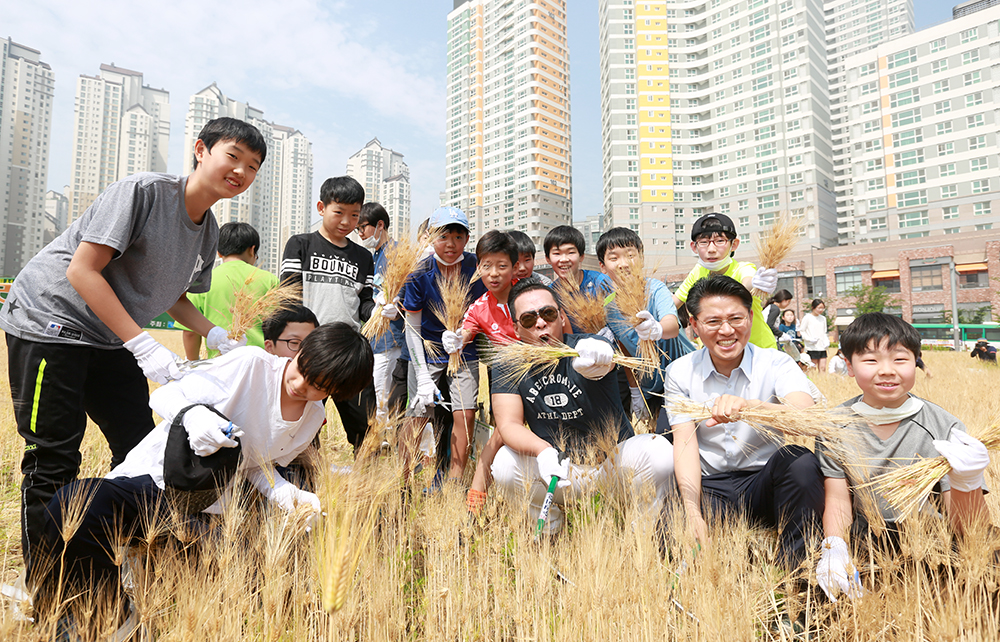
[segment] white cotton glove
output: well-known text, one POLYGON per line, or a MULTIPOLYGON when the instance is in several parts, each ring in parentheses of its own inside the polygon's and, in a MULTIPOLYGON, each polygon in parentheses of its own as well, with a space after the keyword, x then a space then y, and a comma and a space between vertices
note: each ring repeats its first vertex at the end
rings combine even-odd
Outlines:
POLYGON ((210 350, 218 350, 221 354, 225 354, 236 348, 245 346, 247 343, 247 337, 245 333, 240 339, 231 339, 228 337, 227 330, 219 326, 214 326, 208 333, 206 337, 206 347, 210 350))
POLYGON ((391 321, 399 317, 399 311, 398 306, 399 298, 395 297, 391 303, 387 302, 384 293, 380 292, 375 296, 374 301, 381 309, 380 315, 391 321))
POLYGON ((631 403, 631 409, 633 414, 637 420, 642 421, 649 420, 651 417, 647 406, 644 400, 641 390, 637 387, 630 387, 631 403))
POLYGON ((304 505, 309 507, 316 513, 321 512, 321 507, 319 499, 317 495, 311 492, 300 489, 293 484, 287 481, 283 484, 277 484, 269 494, 269 498, 285 511, 290 513, 296 511, 299 507, 304 505))
POLYGON ((554 447, 548 447, 536 456, 536 460, 539 472, 539 476, 547 488, 552 476, 556 476, 560 479, 557 484, 557 488, 563 488, 568 487, 571 483, 569 479, 569 460, 564 454, 560 458, 560 454, 554 447))
POLYGON ((981 488, 984 484, 984 473, 990 462, 988 451, 984 444, 977 439, 960 430, 952 430, 949 440, 934 440, 933 443, 938 452, 948 460, 951 470, 948 474, 949 482, 952 489, 964 492, 968 492, 981 488))
POLYGON ((576 344, 575 349, 579 355, 573 359, 572 366, 578 373, 587 378, 593 380, 601 379, 615 367, 612 360, 613 352, 611 345, 604 341, 594 338, 583 338, 576 344))
POLYGON ((161 385, 165 384, 172 380, 180 379, 183 375, 177 365, 178 357, 171 351, 154 340, 148 332, 144 331, 137 336, 123 344, 135 357, 144 375, 149 379, 161 385))
POLYGON ((230 422, 203 406, 194 406, 184 414, 182 421, 188 436, 188 442, 193 451, 200 457, 206 457, 213 454, 223 447, 232 448, 239 445, 233 438, 242 436, 242 432, 230 422), (230 438, 226 434, 226 430, 230 431, 230 438))
POLYGON ((777 286, 778 278, 778 274, 776 268, 771 268, 759 267, 756 271, 751 280, 751 286, 756 289, 769 294, 773 293, 777 286))
POLYGON ((818 583, 824 592, 831 601, 836 602, 835 594, 842 592, 850 598, 861 597, 863 593, 859 575, 851 560, 847 544, 841 537, 832 536, 824 539, 821 545, 822 554, 816 569, 818 583))
POLYGON ((461 335, 455 332, 445 330, 442 334, 442 346, 447 354, 453 354, 459 352, 462 348, 463 341, 461 335))
POLYGON ((653 316, 648 310, 643 310, 636 314, 637 318, 642 319, 641 323, 635 326, 635 330, 638 336, 639 340, 644 340, 657 341, 662 338, 663 330, 662 325, 653 316))
POLYGON ((440 393, 433 381, 426 367, 415 367, 417 378, 417 392, 411 404, 418 416, 423 416, 435 403, 436 398, 440 393))
POLYGON ((599 330, 596 334, 612 342, 616 340, 613 332, 610 327, 606 325, 599 330))

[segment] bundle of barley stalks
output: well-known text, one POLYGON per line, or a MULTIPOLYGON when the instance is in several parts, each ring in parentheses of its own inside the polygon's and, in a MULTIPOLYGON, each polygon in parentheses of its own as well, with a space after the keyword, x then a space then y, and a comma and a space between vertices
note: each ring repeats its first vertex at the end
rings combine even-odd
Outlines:
MULTIPOLYGON (((784 261, 795 245, 801 232, 801 225, 799 221, 785 212, 773 223, 767 234, 760 237, 756 244, 758 259, 761 267, 770 268, 775 268, 784 261)), ((756 297, 767 298, 767 293, 754 288, 752 294, 756 297)))
POLYGON ((571 281, 567 278, 558 279, 556 288, 562 310, 567 314, 574 328, 585 333, 596 334, 607 325, 606 306, 608 301, 591 296, 581 292, 579 283, 571 281))
MULTIPOLYGON (((503 383, 519 382, 530 374, 551 372, 556 368, 560 359, 567 357, 579 357, 579 352, 564 343, 531 344, 520 342, 512 342, 507 344, 496 346, 489 353, 491 363, 498 366, 498 371, 503 373, 503 383)), ((612 362, 627 368, 644 371, 649 368, 657 367, 658 363, 650 364, 637 357, 630 357, 617 352, 612 357, 612 362)))
MULTIPOLYGON (((636 326, 642 321, 635 316, 640 312, 647 310, 649 293, 647 280, 645 276, 644 262, 642 254, 638 254, 630 259, 630 265, 612 271, 610 276, 615 285, 614 302, 627 325, 636 326)), ((645 364, 659 364, 661 353, 655 341, 649 340, 639 340, 638 345, 638 355, 645 364)), ((654 369, 636 373, 640 375, 652 376, 654 369)))
MULTIPOLYGON (((478 269, 470 278, 466 278, 459 266, 454 269, 439 273, 437 280, 441 298, 441 305, 433 307, 433 312, 447 330, 454 332, 460 332, 464 316, 471 302, 469 300, 471 285, 482 276, 478 269)), ((450 355, 448 365, 447 374, 451 376, 458 372, 464 361, 461 350, 450 355)))
MULTIPOLYGON (((884 497, 887 503, 900 514, 902 519, 916 512, 922 505, 935 485, 952 469, 945 456, 921 459, 911 464, 897 468, 874 478, 863 486, 872 488, 874 492, 884 497)), ((990 450, 1000 450, 1000 414, 993 419, 989 426, 976 437, 990 450)))
POLYGON ((251 287, 255 277, 251 275, 245 280, 243 285, 234 292, 234 301, 230 309, 232 320, 228 333, 229 339, 238 339, 245 335, 247 331, 266 317, 279 311, 288 309, 302 300, 302 288, 300 283, 281 285, 266 292, 263 296, 259 296, 251 287))
MULTIPOLYGON (((381 289, 387 301, 391 302, 399 293, 412 273, 417 269, 423 247, 420 243, 410 240, 408 231, 404 233, 402 238, 385 250, 387 258, 385 271, 382 277, 381 289)), ((390 321, 381 315, 382 307, 377 305, 362 329, 362 334, 370 339, 380 336, 388 330, 390 321)))
MULTIPOLYGON (((764 436, 780 443, 786 437, 823 439, 824 445, 840 460, 848 451, 846 442, 851 434, 842 427, 851 421, 850 416, 844 409, 838 407, 832 408, 817 405, 802 409, 786 404, 782 401, 782 405, 776 408, 756 407, 743 409, 732 420, 745 422, 764 436)), ((693 401, 684 397, 670 397, 667 401, 670 413, 688 417, 697 422, 712 418, 710 405, 693 401)))

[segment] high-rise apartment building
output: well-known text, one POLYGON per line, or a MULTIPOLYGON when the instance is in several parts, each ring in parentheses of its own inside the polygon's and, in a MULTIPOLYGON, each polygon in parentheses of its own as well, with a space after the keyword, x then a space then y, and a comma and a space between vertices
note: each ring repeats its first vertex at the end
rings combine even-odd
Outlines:
POLYGON ((143 85, 143 73, 102 63, 99 76, 81 75, 77 80, 75 104, 70 191, 69 222, 78 219, 109 184, 138 172, 166 172, 170 129, 169 92, 143 85))
POLYGON ((59 233, 66 229, 68 222, 69 200, 65 193, 69 191, 67 185, 62 193, 52 190, 48 190, 45 195, 45 210, 47 217, 51 220, 55 230, 59 233))
POLYGON ((831 131, 834 153, 834 171, 839 244, 849 244, 857 241, 849 223, 853 215, 853 203, 850 192, 851 155, 850 120, 847 108, 845 61, 852 56, 868 51, 889 40, 913 33, 914 23, 912 0, 882 0, 878 2, 866 2, 862 0, 827 0, 825 5, 829 76, 831 131))
POLYGON ((261 131, 268 148, 267 157, 251 186, 243 193, 230 199, 223 199, 213 206, 213 211, 220 225, 230 222, 247 222, 258 230, 262 241, 257 266, 277 275, 284 246, 289 236, 308 231, 313 208, 312 195, 312 155, 311 144, 302 132, 264 120, 262 111, 247 104, 226 97, 213 82, 210 86, 191 96, 185 122, 185 147, 184 156, 185 170, 189 172, 194 161, 194 145, 202 128, 209 120, 225 116, 239 119, 254 125, 261 131))
POLYGON ((569 56, 566 32, 566 0, 455 0, 453 11, 448 14, 448 34, 445 204, 463 209, 470 218, 471 242, 488 229, 518 229, 527 233, 539 247, 546 232, 554 226, 572 223, 570 106, 569 101, 569 56))
POLYGON ((347 162, 347 174, 359 181, 365 189, 365 200, 379 202, 386 210, 390 218, 390 237, 399 239, 409 229, 410 209, 410 193, 409 168, 403 160, 403 154, 383 146, 378 139, 374 138, 361 149, 350 157, 347 162))
POLYGON ((690 259, 689 236, 691 222, 706 211, 725 213, 734 220, 745 243, 767 230, 781 211, 788 211, 803 222, 802 246, 835 244, 837 240, 823 3, 816 0, 707 0, 703 2, 600 0, 602 123, 604 159, 605 227, 630 226, 646 239, 646 252, 667 263, 690 259))
POLYGON ((995 87, 1000 78, 1000 69, 994 65, 1000 53, 1000 7, 992 7, 886 43, 844 61, 847 78, 846 104, 850 133, 851 216, 845 219, 849 238, 860 243, 950 235, 1000 228, 1000 180, 998 176, 1000 153, 996 108, 1000 95, 995 87))
POLYGON ((0 40, 2 51, 0 55, 0 181, 4 187, 2 203, 3 217, 0 227, 0 264, 3 276, 14 277, 27 261, 39 251, 44 244, 45 200, 50 143, 52 101, 54 90, 54 75, 48 64, 40 61, 40 52, 7 39, 0 40))

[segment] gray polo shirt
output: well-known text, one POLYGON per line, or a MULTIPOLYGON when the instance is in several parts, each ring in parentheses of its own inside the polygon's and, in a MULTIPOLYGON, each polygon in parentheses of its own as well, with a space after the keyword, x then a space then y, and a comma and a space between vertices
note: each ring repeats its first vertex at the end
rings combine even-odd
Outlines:
MULTIPOLYGON (((844 430, 853 431, 858 438, 846 441, 855 452, 852 458, 854 462, 846 472, 843 466, 832 458, 822 441, 817 439, 816 452, 824 477, 842 479, 847 478, 852 487, 866 482, 875 477, 892 469, 913 463, 920 458, 933 458, 941 455, 932 443, 936 439, 947 440, 954 429, 966 430, 961 421, 940 407, 923 399, 924 406, 916 414, 902 421, 893 433, 884 441, 875 435, 868 423, 859 417, 858 421, 844 426, 844 430)), ((882 497, 876 496, 879 509, 886 522, 896 522, 900 516, 882 497)), ((863 500, 858 492, 852 492, 854 511, 864 511, 863 500)), ((946 476, 940 482, 937 489, 940 493, 951 489, 946 476)), ((841 407, 849 407, 862 399, 860 395, 843 403, 841 407)), ((931 506, 924 505, 932 514, 936 512, 931 506)))
POLYGON ((68 229, 33 257, 18 275, 0 312, 0 329, 24 340, 112 349, 122 347, 122 342, 90 309, 67 279, 66 271, 80 243, 89 242, 114 248, 114 256, 102 273, 131 318, 141 327, 173 306, 184 292, 206 292, 210 286, 212 268, 218 244, 218 226, 210 209, 197 226, 186 212, 184 197, 187 177, 141 172, 110 185, 68 229))

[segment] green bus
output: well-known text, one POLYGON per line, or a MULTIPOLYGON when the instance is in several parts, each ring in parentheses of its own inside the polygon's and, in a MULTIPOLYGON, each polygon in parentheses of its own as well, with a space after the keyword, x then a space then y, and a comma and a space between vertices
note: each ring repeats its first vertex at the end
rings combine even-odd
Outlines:
MULTIPOLYGON (((961 339, 965 350, 970 351, 978 340, 985 339, 994 346, 1000 348, 1000 324, 993 323, 985 324, 960 324, 961 339)), ((917 323, 913 325, 921 335, 922 345, 929 346, 943 346, 951 348, 954 346, 953 337, 953 326, 949 324, 929 324, 917 323)))

